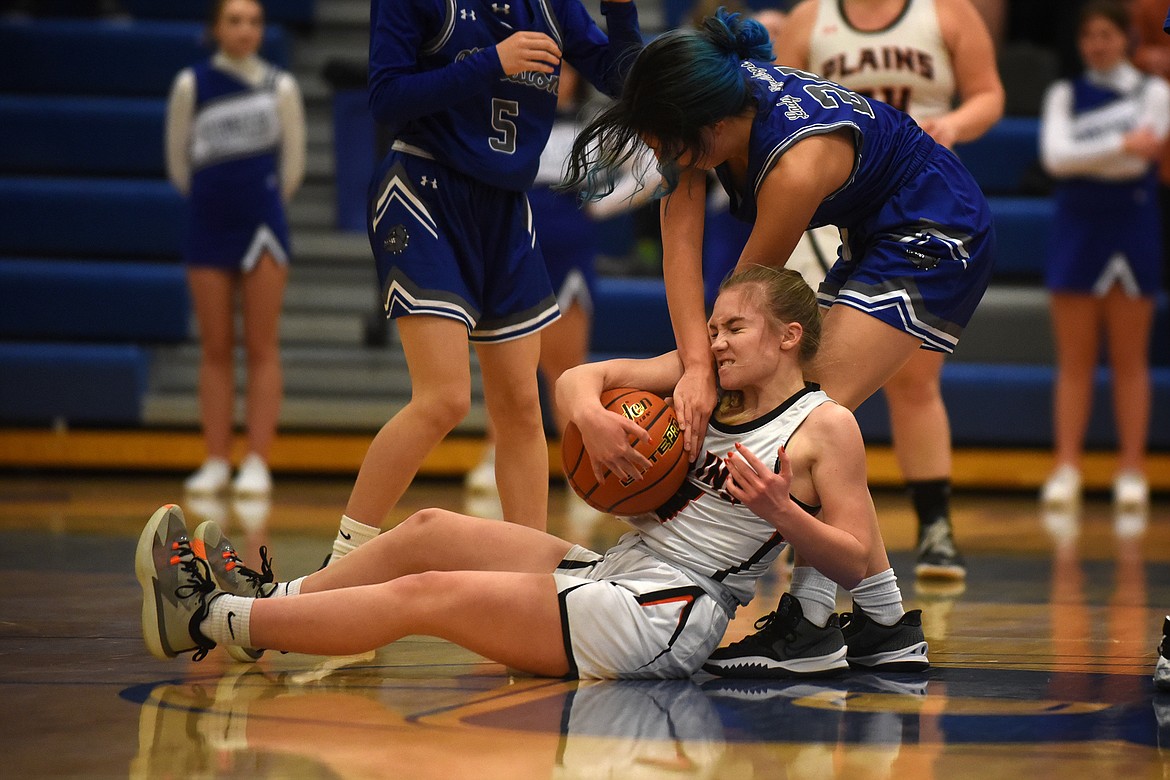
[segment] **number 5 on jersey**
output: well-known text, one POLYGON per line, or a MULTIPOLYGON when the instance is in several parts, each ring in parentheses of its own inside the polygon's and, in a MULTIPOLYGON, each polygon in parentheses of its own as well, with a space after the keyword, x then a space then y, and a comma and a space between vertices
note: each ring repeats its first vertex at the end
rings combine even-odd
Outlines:
POLYGON ((500 134, 488 138, 489 146, 495 151, 507 154, 513 154, 516 149, 516 125, 509 117, 516 118, 519 114, 519 105, 517 101, 498 98, 492 98, 492 127, 500 134))

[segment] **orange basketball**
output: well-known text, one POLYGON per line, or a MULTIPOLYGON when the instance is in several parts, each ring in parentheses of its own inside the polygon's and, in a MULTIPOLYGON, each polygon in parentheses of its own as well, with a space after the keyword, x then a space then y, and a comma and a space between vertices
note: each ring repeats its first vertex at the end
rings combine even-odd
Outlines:
POLYGON ((561 449, 563 469, 570 486, 589 505, 601 511, 626 516, 654 511, 673 496, 685 479, 689 464, 685 454, 677 418, 664 399, 652 393, 631 388, 606 390, 601 396, 602 405, 615 413, 623 414, 649 432, 650 443, 637 443, 636 448, 653 463, 640 480, 625 480, 610 472, 599 484, 595 478, 589 457, 584 448, 580 431, 575 424, 569 423, 562 438, 561 449))

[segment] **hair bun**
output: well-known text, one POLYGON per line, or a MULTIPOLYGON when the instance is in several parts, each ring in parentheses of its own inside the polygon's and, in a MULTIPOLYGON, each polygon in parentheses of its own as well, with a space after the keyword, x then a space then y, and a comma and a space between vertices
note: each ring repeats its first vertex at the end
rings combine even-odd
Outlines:
POLYGON ((774 60, 773 48, 768 32, 762 24, 737 12, 728 11, 725 7, 720 7, 714 15, 705 19, 702 26, 713 44, 740 59, 774 60))

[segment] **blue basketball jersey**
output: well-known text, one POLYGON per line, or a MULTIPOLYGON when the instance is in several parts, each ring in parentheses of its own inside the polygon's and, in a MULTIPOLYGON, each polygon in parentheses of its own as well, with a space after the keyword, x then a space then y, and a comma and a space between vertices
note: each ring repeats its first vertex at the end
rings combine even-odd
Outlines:
POLYGON ((989 208, 979 187, 955 155, 937 143, 906 114, 880 102, 872 101, 835 83, 804 72, 753 60, 741 63, 758 107, 749 142, 747 173, 742 186, 737 186, 725 164, 715 170, 729 196, 732 215, 753 223, 757 216, 756 193, 782 154, 804 138, 847 129, 854 138, 854 168, 851 178, 817 207, 809 226, 833 225, 841 227, 844 240, 838 259, 817 291, 822 306, 846 305, 863 311, 922 340, 924 349, 951 352, 989 283, 994 258, 994 234, 989 208))
POLYGON ((615 95, 620 89, 623 54, 641 43, 633 4, 602 4, 612 35, 608 38, 577 0, 377 0, 372 4, 372 29, 370 53, 370 102, 375 118, 387 126, 394 138, 433 155, 440 162, 490 185, 521 192, 531 187, 555 115, 559 73, 528 72, 504 76, 494 47, 519 30, 545 33, 561 48, 564 58, 602 91, 615 95))
POLYGON ((775 66, 765 61, 744 61, 740 65, 749 76, 748 83, 759 108, 752 130, 745 190, 737 191, 724 165, 715 170, 731 199, 730 213, 741 219, 754 222, 756 215, 756 192, 781 155, 794 144, 806 138, 843 129, 850 130, 855 137, 856 161, 853 176, 840 190, 824 201, 815 213, 810 227, 831 224, 845 227, 858 223, 877 209, 922 167, 924 161, 937 144, 906 114, 876 100, 870 100, 835 83, 795 69, 775 66))

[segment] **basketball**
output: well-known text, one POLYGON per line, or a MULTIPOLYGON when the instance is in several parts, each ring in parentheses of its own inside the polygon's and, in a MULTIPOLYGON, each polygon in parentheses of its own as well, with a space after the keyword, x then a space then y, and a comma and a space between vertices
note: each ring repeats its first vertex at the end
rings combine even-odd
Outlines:
POLYGON ((625 416, 639 425, 650 434, 650 442, 636 444, 636 449, 653 463, 643 474, 640 480, 624 479, 611 472, 598 484, 579 429, 570 422, 564 433, 561 445, 562 465, 569 485, 588 504, 599 511, 628 516, 652 511, 661 506, 675 494, 685 479, 689 463, 685 454, 677 418, 664 399, 652 393, 631 388, 605 390, 600 399, 606 409, 625 416))

